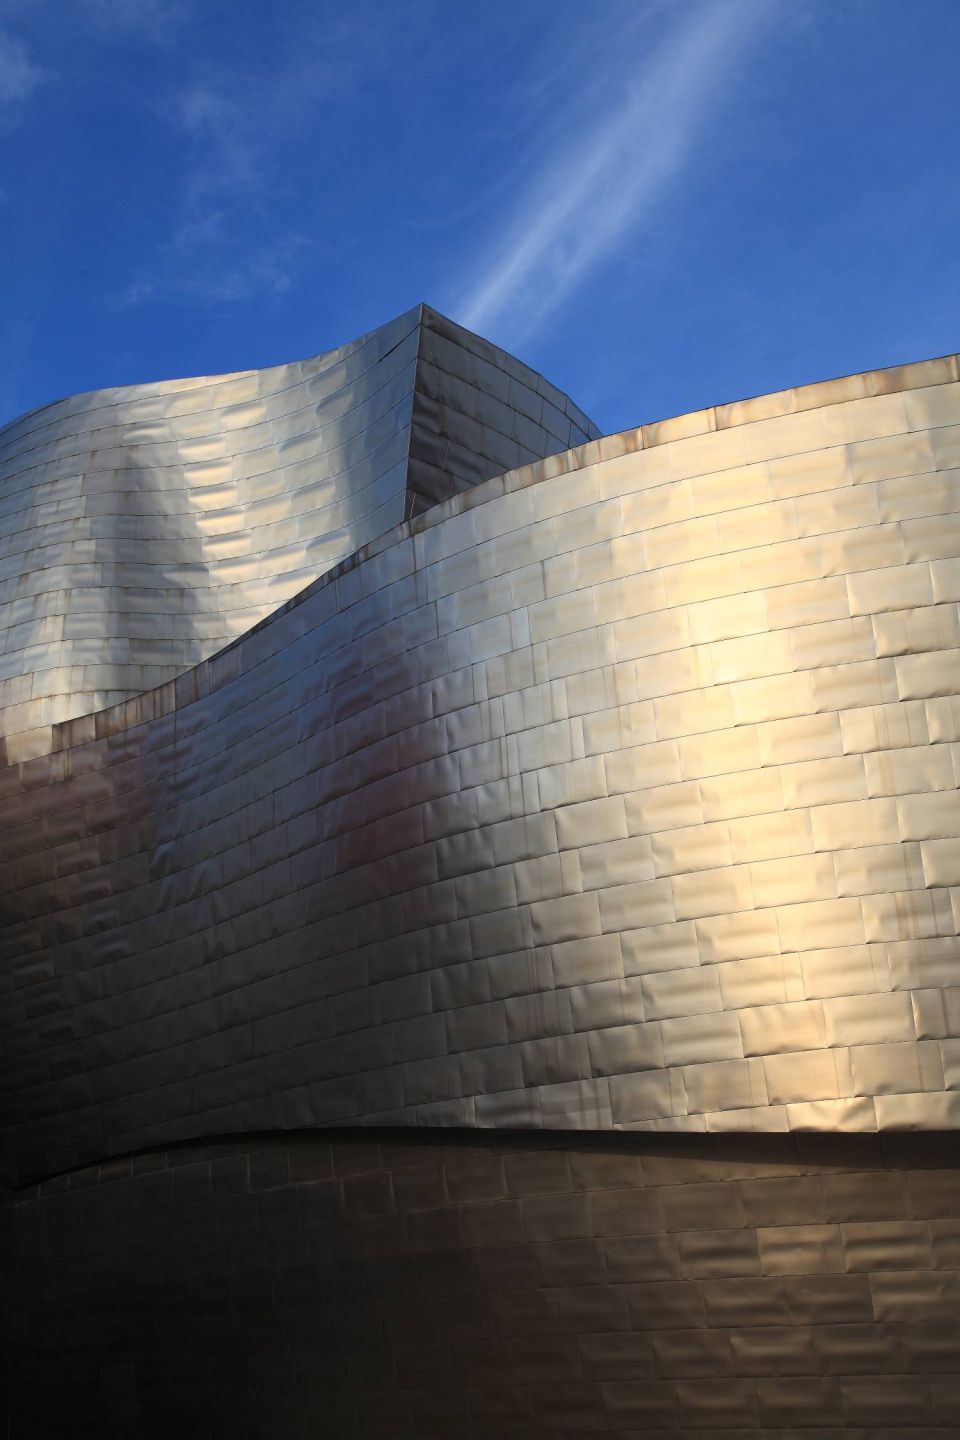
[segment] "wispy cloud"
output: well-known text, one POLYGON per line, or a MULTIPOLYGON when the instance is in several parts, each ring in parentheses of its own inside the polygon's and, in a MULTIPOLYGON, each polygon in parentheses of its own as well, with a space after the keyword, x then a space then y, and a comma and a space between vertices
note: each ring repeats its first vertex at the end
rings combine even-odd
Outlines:
POLYGON ((315 124, 324 104, 341 98, 356 80, 361 20, 337 15, 329 20, 308 13, 289 25, 280 54, 243 68, 203 62, 157 109, 161 121, 174 130, 181 169, 179 192, 169 232, 114 303, 124 306, 141 304, 174 293, 199 303, 218 306, 259 294, 279 294, 294 285, 306 254, 316 242, 290 223, 288 191, 296 181, 285 155, 315 124))
POLYGON ((291 284, 291 268, 304 245, 299 237, 263 217, 263 200, 271 184, 270 155, 281 126, 270 85, 261 78, 261 104, 256 108, 242 102, 246 86, 239 77, 191 80, 167 102, 166 119, 177 129, 182 153, 182 181, 172 228, 134 279, 116 299, 121 306, 139 305, 166 294, 179 294, 210 306, 249 298, 252 293, 280 293, 291 284))
POLYGON ((218 86, 208 81, 198 81, 189 85, 176 96, 173 117, 191 147, 191 167, 188 175, 185 199, 189 206, 207 195, 220 192, 247 191, 257 187, 263 179, 262 159, 269 127, 262 113, 258 118, 223 86, 218 86))
POLYGON ((152 261, 113 302, 120 308, 137 306, 169 295, 177 295, 207 306, 219 306, 256 297, 281 294, 290 289, 307 240, 296 234, 272 233, 256 242, 246 238, 240 244, 231 236, 229 223, 221 211, 210 211, 200 220, 182 223, 168 240, 162 243, 152 261))
POLYGON ((24 42, 15 36, 0 30, 0 114, 15 115, 21 106, 32 94, 44 79, 44 71, 32 58, 24 42))
POLYGON ((179 28, 189 15, 189 8, 184 0, 85 0, 84 17, 91 26, 116 39, 142 39, 154 44, 165 45, 172 43, 179 28))
POLYGON ((670 192, 683 180, 699 143, 735 86, 738 69, 763 34, 778 6, 775 0, 712 0, 711 4, 670 8, 671 25, 656 45, 637 60, 635 34, 614 63, 605 56, 588 79, 582 102, 558 100, 569 105, 570 123, 559 131, 515 207, 508 211, 491 244, 473 268, 452 308, 469 328, 504 335, 513 345, 533 333, 577 286, 627 238, 636 239, 670 192))
POLYGON ((123 307, 139 305, 166 295, 181 295, 206 306, 220 306, 259 295, 278 294, 289 288, 299 259, 308 242, 277 220, 267 202, 271 184, 272 127, 256 117, 228 93, 208 82, 196 82, 179 92, 171 111, 185 147, 181 191, 172 228, 116 302, 123 307))

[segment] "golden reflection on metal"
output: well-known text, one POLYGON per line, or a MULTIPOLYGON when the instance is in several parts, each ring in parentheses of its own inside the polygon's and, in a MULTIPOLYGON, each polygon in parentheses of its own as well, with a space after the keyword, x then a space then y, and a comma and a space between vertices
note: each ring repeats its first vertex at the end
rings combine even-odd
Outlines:
MULTIPOLYGON (((151 486, 139 479, 96 527, 61 454, 92 454, 101 396, 63 404, 32 517, 11 508, 10 551, 23 555, 23 581, 6 581, 11 643, 32 697, 11 682, 10 766, 0 773, 7 903, 8 1115, 20 1166, 37 1171, 191 1134, 339 1123, 694 1130, 954 1128, 960 1124, 960 809, 956 793, 960 732, 960 382, 951 357, 726 406, 587 443, 450 495, 468 468, 447 467, 447 498, 402 523, 388 505, 371 524, 292 520, 282 446, 309 491, 319 446, 258 376, 112 394, 122 422, 109 465, 126 474, 148 442, 168 447, 174 493, 217 495, 175 513, 187 539, 155 552, 136 508, 151 486), (139 634, 116 617, 145 614, 160 577, 183 602, 182 624, 139 634), (87 606, 32 611, 27 597, 69 589, 87 606), (272 610, 268 619, 218 655, 200 659, 229 635, 272 610), (44 581, 32 527, 52 525, 44 581), (167 684, 135 693, 158 665, 167 684)), ((469 431, 497 391, 494 364, 474 386, 469 431)), ((523 403, 571 417, 535 380, 523 403)), ((4 433, 25 448, 40 411, 4 433)), ((378 334, 416 354, 400 323, 378 334)), ((371 374, 397 353, 378 339, 371 374)), ((372 465, 374 412, 358 465, 372 465)), ((509 395, 523 385, 501 357, 509 395)), ((402 475, 391 504, 411 504, 402 475)))

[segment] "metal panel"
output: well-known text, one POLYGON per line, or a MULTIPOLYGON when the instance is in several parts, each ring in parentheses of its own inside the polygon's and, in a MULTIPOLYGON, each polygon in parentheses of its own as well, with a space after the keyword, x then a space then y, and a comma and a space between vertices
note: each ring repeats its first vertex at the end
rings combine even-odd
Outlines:
POLYGON ((523 448, 545 456, 598 434, 572 404, 531 372, 528 385, 510 381, 511 358, 422 305, 362 339, 309 360, 256 372, 94 392, 42 407, 0 430, 0 734, 6 759, 26 758, 49 747, 51 727, 158 685, 196 664, 253 626, 335 563, 406 518, 520 462, 519 426, 537 418, 538 425, 524 431, 523 448), (496 394, 496 412, 475 413, 496 394))
MULTIPOLYGON (((956 1124, 959 857, 956 530, 960 492, 948 437, 960 422, 955 363, 875 375, 718 409, 576 448, 484 481, 450 462, 461 493, 442 491, 439 443, 464 456, 509 411, 518 448, 536 428, 559 439, 558 395, 523 367, 425 311, 349 348, 287 371, 113 393, 70 401, 7 427, 10 580, 7 617, 23 667, 4 681, 28 708, 62 694, 77 711, 36 725, 0 776, 3 808, 5 1090, 11 1164, 26 1175, 200 1133, 335 1124, 691 1129, 934 1128, 956 1124), (40 461, 65 494, 132 496, 97 534, 81 516, 47 536, 26 506, 40 461), (172 626, 122 629, 118 615, 150 612, 161 572, 172 626), (213 612, 233 615, 244 634, 218 655, 213 612), (337 465, 304 408, 338 431, 337 465), (190 494, 215 502, 170 511, 166 499, 190 494), (244 543, 213 558, 209 546, 241 532, 244 543), (418 449, 403 425, 436 425, 418 449), (388 370, 409 347, 409 383, 388 370), (349 508, 379 484, 374 508, 349 508), (159 496, 147 528, 137 505, 159 496), (77 491, 76 474, 109 478, 77 491)), ((812 1231, 796 1253, 828 1254, 812 1231)))

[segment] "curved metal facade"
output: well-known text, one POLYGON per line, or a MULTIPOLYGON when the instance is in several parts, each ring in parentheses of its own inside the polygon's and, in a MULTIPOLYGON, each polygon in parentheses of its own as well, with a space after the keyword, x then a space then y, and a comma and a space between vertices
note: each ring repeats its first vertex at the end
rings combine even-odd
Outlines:
POLYGON ((161 690, 56 727, 55 749, 3 772, 8 901, 8 1095, 20 1163, 41 1173, 163 1139, 272 1126, 343 1123, 740 1129, 950 1127, 958 1120, 957 915, 960 821, 954 772, 960 651, 957 519, 960 391, 951 362, 709 413, 599 442, 458 494, 337 566, 247 637, 161 690))
MULTIPOLYGON (((948 1385, 908 1377, 956 1369, 955 1130, 960 1127, 960 384, 955 356, 726 406, 601 439, 572 403, 522 366, 424 308, 306 367, 106 396, 116 439, 100 447, 103 395, 39 411, 6 430, 6 766, 0 769, 4 1132, 7 1175, 26 1189, 6 1213, 16 1235, 62 1224, 65 1250, 85 1253, 104 1217, 133 1213, 161 1247, 173 1243, 166 1201, 136 1177, 184 1167, 189 1221, 255 1237, 237 1265, 239 1293, 284 1260, 281 1234, 319 1198, 318 1176, 285 1179, 254 1184, 256 1134, 327 1127, 435 1127, 433 1181, 421 1128, 410 1222, 397 1138, 369 1184, 344 1185, 312 1246, 368 1245, 366 1279, 408 1312, 411 1298, 398 1280, 430 1226, 509 1259, 504 1289, 534 1298, 475 1302, 501 1349, 520 1328, 540 1336, 500 1411, 482 1409, 498 1388, 466 1362, 445 1402, 396 1399, 444 1356, 412 1358, 392 1331, 372 1411, 346 1407, 339 1435, 561 1434, 552 1399, 532 1395, 557 1335, 572 1366, 569 1432, 741 1428, 780 1436, 809 1423, 864 1434, 948 1429, 948 1385), (559 1217, 516 1191, 496 1131, 521 1129, 559 1217), (743 1132, 845 1132, 860 1161, 820 1154, 802 1184, 803 1137, 743 1132), (927 1130, 937 1180, 914 1180, 919 1154, 853 1131, 927 1130), (218 1189, 204 1141, 233 1134, 245 1179, 218 1189), (743 1207, 764 1164, 790 1204, 765 1221, 743 1207), (873 1407, 861 1376, 886 1369, 914 1409, 873 1407), (620 1170, 570 1131, 704 1131, 612 1138, 620 1170), (568 1255, 570 1283, 541 1272, 540 1244, 592 1246, 568 1255), (462 1129, 471 1129, 477 1192, 452 1180, 462 1129), (857 1171, 851 1210, 824 1201, 843 1170, 857 1171), (823 1278, 808 1308, 784 1296, 799 1274, 823 1278), (618 1272, 618 1235, 656 1235, 618 1272), (808 1385, 757 1376, 817 1375, 818 1410, 808 1385), (713 1399, 693 1375, 726 1376, 713 1399), (711 1176, 685 1170, 690 1144, 711 1176)), ((282 1435, 317 1423, 307 1382, 282 1435)), ((347 1362, 333 1343, 323 1392, 332 1405, 347 1362)), ((82 1266, 71 1296, 100 1294, 82 1266)), ((221 1275, 211 1306, 235 1306, 221 1275)))
POLYGON ((49 750, 51 725, 107 707, 172 679, 249 629, 333 564, 411 515, 469 485, 595 436, 597 431, 567 398, 521 363, 421 305, 356 342, 306 361, 231 375, 120 388, 73 397, 29 413, 0 431, 0 736, 2 759, 17 760, 49 750))
POLYGON ((4 1302, 24 1297, 9 1331, 11 1437, 92 1433, 122 1436, 319 1440, 579 1440, 588 1435, 698 1440, 950 1440, 958 1434, 960 1169, 917 1136, 794 1137, 506 1136, 395 1132, 362 1138, 327 1132, 154 1152, 82 1172, 0 1214, 17 1225, 18 1254, 4 1259, 4 1302))

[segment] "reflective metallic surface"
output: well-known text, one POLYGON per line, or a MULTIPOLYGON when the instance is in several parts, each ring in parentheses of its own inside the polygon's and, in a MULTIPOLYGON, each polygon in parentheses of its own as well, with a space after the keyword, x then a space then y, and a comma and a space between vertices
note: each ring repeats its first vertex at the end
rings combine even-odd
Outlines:
MULTIPOLYGON (((330 1127, 439 1127, 448 1148, 457 1129, 702 1132, 703 1163, 732 1164, 744 1132, 928 1130, 937 1164, 949 1167, 960 1122, 960 611, 960 385, 955 357, 830 382, 650 425, 507 470, 490 434, 544 454, 590 422, 517 363, 423 309, 318 363, 318 376, 356 366, 358 447, 326 423, 294 485, 272 451, 256 492, 234 479, 243 514, 227 507, 242 564, 197 538, 204 510, 151 482, 130 482, 104 543, 127 559, 96 561, 84 589, 68 520, 44 574, 23 504, 11 503, 12 594, 45 596, 32 620, 10 620, 9 763, 0 772, 5 1145, 8 1176, 65 1188, 64 1225, 77 1238, 80 1168, 224 1136, 330 1127), (390 495, 364 510, 381 436, 374 397, 392 395, 390 495), (257 509, 267 494, 309 495, 316 549, 290 539, 290 511, 257 509), (194 551, 121 536, 143 497, 154 536, 181 527, 194 551), (347 480, 332 512, 310 467, 328 450, 347 480), (133 633, 146 593, 166 595, 162 632, 133 633), (215 620, 176 651, 195 620, 171 623, 178 602, 215 620), (81 595, 86 638, 66 633, 81 595), (46 605, 65 627, 41 640, 46 605)), ((718 1190, 692 1228, 727 1235, 710 1251, 737 1295, 750 1276, 859 1272, 855 1245, 805 1187, 781 1234, 744 1241, 705 1211, 735 1203, 718 1190)), ((672 1419, 645 1419, 601 1385, 579 1430, 724 1427, 884 1426, 829 1382, 826 1421, 766 1410, 754 1381, 743 1412, 728 1386, 726 1420, 671 1392, 672 1419)), ((847 1218, 888 1227, 868 1268, 932 1271, 937 1324, 960 1296, 944 1256, 906 1265, 928 1222, 904 1196, 909 1160, 896 1160, 889 1212, 847 1218)), ((349 1421, 362 1434, 501 1434, 414 1411, 403 1419, 349 1421)), ((871 1356, 888 1320, 882 1281, 839 1324, 864 1327, 871 1356)), ((582 1315, 628 1314, 608 1272, 582 1315)), ((497 1220, 518 1257, 536 1240, 516 1206, 497 1220)), ((826 1361, 814 1341, 807 1373, 857 1375, 859 1361, 826 1361)), ((947 1424, 927 1388, 910 1434, 947 1424)), ((766 1137, 771 1164, 793 1164, 801 1139, 766 1137)), ((507 1180, 495 1142, 476 1137, 478 1165, 507 1180)), ((887 1141, 859 1139, 864 1171, 888 1163, 887 1141)), ((529 1138, 572 1171, 571 1138, 529 1138)), ((779 1319, 736 1319, 731 1326, 804 1325, 788 1302, 779 1319)), ((257 405, 297 387, 260 374, 257 405)), ((272 445, 309 427, 274 415, 272 445)), ((394 1158, 370 1193, 398 1193, 394 1158)), ((722 1326, 697 1288, 697 1325, 722 1326)), ((886 1373, 912 1370, 902 1336, 886 1373)), ((688 1140, 672 1134, 663 1155, 681 1157, 688 1140)), ((184 455, 170 492, 186 498, 184 455)), ((648 1233, 673 1232, 669 1206, 648 1233)), ((794 1373, 774 1345, 773 1374, 794 1373)), ((566 1433, 539 1418, 530 1433, 566 1433)))
POLYGON ((357 341, 307 361, 226 376, 126 387, 73 397, 29 413, 0 431, 0 737, 8 760, 48 750, 51 725, 103 708, 175 677, 240 635, 336 562, 394 525, 458 490, 517 465, 577 444, 599 433, 566 397, 521 363, 422 305, 357 341))
POLYGON ((11 1433, 14 1437, 92 1432, 119 1436, 288 1437, 331 1440, 620 1436, 847 1440, 945 1440, 957 1434, 960 1356, 960 1169, 925 1137, 510 1136, 396 1131, 359 1137, 328 1132, 156 1151, 75 1174, 23 1196, 0 1219, 17 1238, 16 1256, 5 1267, 5 1299, 17 1290, 27 1302, 9 1340, 11 1433))

